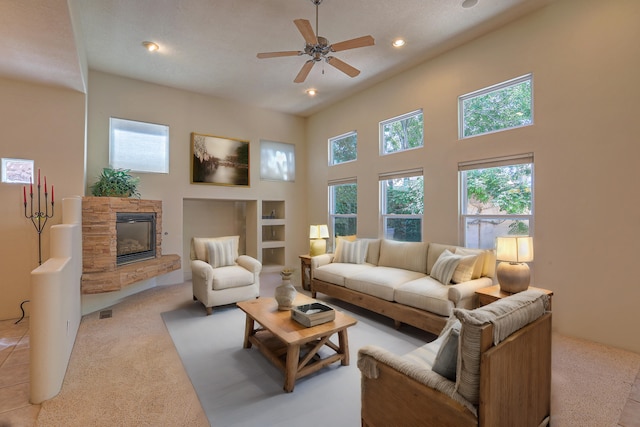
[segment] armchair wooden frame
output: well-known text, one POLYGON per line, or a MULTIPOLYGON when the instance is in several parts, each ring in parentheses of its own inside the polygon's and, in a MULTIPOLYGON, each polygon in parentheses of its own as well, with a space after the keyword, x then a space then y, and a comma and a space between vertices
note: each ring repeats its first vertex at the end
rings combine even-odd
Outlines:
POLYGON ((481 345, 479 401, 477 416, 468 408, 445 394, 409 377, 391 366, 376 360, 378 374, 376 379, 362 375, 362 426, 371 427, 397 425, 453 427, 468 426, 479 426, 483 427, 508 426, 536 427, 548 424, 550 411, 551 367, 551 313, 546 313, 535 321, 512 334, 496 346, 492 344, 493 326, 489 324, 482 328, 481 345))

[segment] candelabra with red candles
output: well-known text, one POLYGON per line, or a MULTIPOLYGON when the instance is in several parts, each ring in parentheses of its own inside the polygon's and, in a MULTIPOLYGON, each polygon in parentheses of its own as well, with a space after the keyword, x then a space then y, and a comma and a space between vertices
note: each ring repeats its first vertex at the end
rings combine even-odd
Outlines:
POLYGON ((42 265, 42 257, 41 253, 42 247, 41 236, 48 219, 54 217, 54 185, 51 186, 51 201, 49 202, 48 198, 47 179, 45 175, 44 180, 44 213, 42 209, 41 186, 40 169, 38 169, 37 186, 36 185, 37 193, 37 207, 34 213, 34 200, 33 183, 30 184, 29 198, 30 204, 30 214, 27 214, 27 196, 26 187, 23 187, 23 195, 24 213, 26 218, 31 220, 38 234, 38 243, 39 265, 42 265), (51 210, 49 214, 49 205, 50 204, 51 210))

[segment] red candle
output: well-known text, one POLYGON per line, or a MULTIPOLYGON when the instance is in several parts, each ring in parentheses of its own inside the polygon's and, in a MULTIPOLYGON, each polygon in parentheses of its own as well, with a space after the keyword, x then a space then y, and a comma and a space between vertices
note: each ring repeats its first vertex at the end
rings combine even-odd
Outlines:
POLYGON ((24 204, 26 205, 27 202, 26 197, 26 188, 27 187, 23 186, 23 196, 24 204))
POLYGON ((46 196, 47 194, 47 180, 45 175, 44 180, 44 192, 46 196))
POLYGON ((30 177, 30 194, 32 197, 33 193, 33 184, 32 180, 33 181, 32 177, 30 177))
POLYGON ((40 177, 40 169, 38 169, 38 187, 39 187, 41 182, 40 177))
POLYGON ((52 205, 54 202, 54 186, 52 185, 51 200, 52 205))

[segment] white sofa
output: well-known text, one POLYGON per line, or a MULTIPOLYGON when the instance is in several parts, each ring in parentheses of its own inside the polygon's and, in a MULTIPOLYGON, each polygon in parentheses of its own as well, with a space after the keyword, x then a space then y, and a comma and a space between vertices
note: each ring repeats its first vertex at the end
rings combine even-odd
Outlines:
POLYGON ((211 315, 213 306, 220 306, 254 298, 258 298, 260 290, 260 273, 263 265, 257 260, 249 256, 238 254, 239 236, 225 236, 221 237, 200 238, 194 237, 191 242, 191 261, 193 298, 205 306, 207 315, 211 315))
POLYGON ((475 290, 492 285, 495 268, 495 256, 494 251, 462 248, 458 246, 423 242, 402 242, 385 239, 361 239, 349 240, 339 237, 335 253, 311 257, 311 291, 314 298, 321 293, 340 299, 392 318, 398 328, 402 322, 439 335, 454 308, 472 309, 475 305, 475 290))

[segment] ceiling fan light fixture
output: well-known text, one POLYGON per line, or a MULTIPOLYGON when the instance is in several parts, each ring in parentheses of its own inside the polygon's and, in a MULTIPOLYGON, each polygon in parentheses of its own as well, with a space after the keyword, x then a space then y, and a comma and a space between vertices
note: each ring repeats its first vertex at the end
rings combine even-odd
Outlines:
POLYGON ((143 41, 142 44, 149 52, 154 52, 159 50, 159 46, 156 43, 148 41, 143 41))
POLYGON ((462 7, 465 8, 471 8, 475 6, 478 2, 478 0, 464 0, 462 3, 462 7))
POLYGON ((317 94, 317 90, 313 88, 310 88, 306 90, 307 95, 312 96, 312 97, 316 95, 317 94))
POLYGON ((395 47, 398 48, 403 46, 407 43, 406 42, 404 39, 400 38, 396 39, 395 39, 392 44, 394 48, 395 47))

